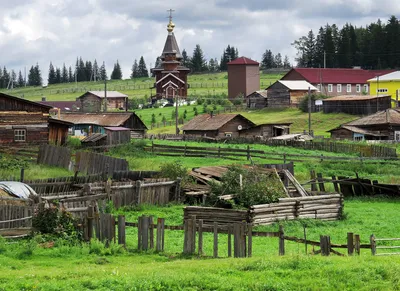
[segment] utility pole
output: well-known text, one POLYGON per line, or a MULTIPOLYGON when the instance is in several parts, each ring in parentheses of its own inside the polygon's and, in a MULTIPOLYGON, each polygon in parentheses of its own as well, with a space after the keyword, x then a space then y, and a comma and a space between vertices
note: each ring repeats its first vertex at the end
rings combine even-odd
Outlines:
POLYGON ((26 78, 26 65, 24 68, 24 84, 26 88, 27 79, 26 78))
POLYGON ((75 80, 76 88, 78 88, 77 81, 77 67, 76 65, 75 72, 75 80))
MULTIPOLYGON (((175 113, 176 129, 176 133, 178 136, 179 132, 178 115, 178 93, 175 98, 176 106, 175 113)), ((175 94, 175 89, 173 89, 173 94, 175 94)))
POLYGON ((308 130, 310 137, 311 135, 311 103, 312 105, 311 100, 311 90, 309 86, 308 91, 308 113, 309 117, 308 124, 308 130))
POLYGON ((105 77, 104 82, 104 111, 107 112, 107 77, 105 77))
POLYGON ((377 96, 376 100, 377 98, 377 104, 376 102, 377 107, 376 108, 376 112, 378 112, 379 108, 379 76, 377 76, 377 96))
POLYGON ((324 70, 326 67, 326 51, 324 51, 324 70))

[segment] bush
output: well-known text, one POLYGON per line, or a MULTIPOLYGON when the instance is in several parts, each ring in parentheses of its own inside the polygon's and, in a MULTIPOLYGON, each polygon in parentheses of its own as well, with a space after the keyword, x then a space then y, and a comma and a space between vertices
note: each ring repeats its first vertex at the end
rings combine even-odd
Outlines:
POLYGON ((215 205, 218 200, 218 196, 223 195, 234 195, 234 203, 238 206, 247 208, 252 205, 271 203, 276 201, 285 194, 280 182, 274 174, 264 173, 260 173, 256 168, 250 169, 237 166, 230 166, 227 172, 223 175, 219 184, 216 183, 212 184, 212 194, 210 197, 209 203, 215 205), (242 188, 240 185, 240 175, 242 175, 242 188))
POLYGON ((159 177, 164 178, 168 178, 172 180, 176 180, 178 177, 182 179, 182 183, 188 183, 191 179, 188 173, 188 169, 183 166, 180 161, 176 161, 172 163, 165 163, 161 164, 159 177))
MULTIPOLYGON (((307 93, 300 102, 299 105, 299 109, 303 112, 308 112, 308 108, 309 96, 307 93)), ((315 100, 323 99, 328 98, 328 96, 321 94, 311 94, 311 110, 313 113, 313 107, 315 107, 315 100)))

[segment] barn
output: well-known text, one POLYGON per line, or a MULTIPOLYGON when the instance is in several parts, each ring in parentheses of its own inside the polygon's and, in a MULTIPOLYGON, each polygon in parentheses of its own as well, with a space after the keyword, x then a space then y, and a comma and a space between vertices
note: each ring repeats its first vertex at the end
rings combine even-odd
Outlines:
POLYGON ((294 106, 298 106, 304 96, 308 94, 308 90, 310 89, 311 93, 317 93, 318 89, 306 81, 302 80, 294 81, 282 80, 278 80, 267 88, 267 98, 266 107, 272 108, 276 108, 294 106))
POLYGON ((128 96, 117 91, 89 91, 80 96, 75 100, 78 101, 79 107, 81 112, 100 112, 114 110, 122 110, 127 111, 128 96))
POLYGON ((259 90, 261 91, 256 91, 246 96, 246 103, 248 108, 253 109, 261 109, 267 107, 267 90, 259 90))
POLYGON ((323 100, 323 113, 344 113, 358 115, 369 115, 375 113, 379 111, 384 110, 391 108, 391 96, 389 95, 369 96, 371 95, 344 95, 342 96, 332 97, 323 100))
POLYGON ((81 141, 82 145, 87 146, 98 146, 117 145, 131 142, 130 141, 131 137, 129 128, 121 127, 104 127, 105 133, 93 133, 92 135, 88 136, 81 141))
POLYGON ((239 134, 241 138, 242 137, 249 138, 257 137, 261 137, 266 139, 275 137, 289 134, 290 132, 290 125, 293 124, 289 122, 286 122, 282 123, 268 123, 262 124, 245 129, 241 130, 239 134))
POLYGON ((10 145, 19 146, 29 144, 44 144, 49 142, 49 127, 48 123, 50 106, 44 105, 9 95, 0 92, 0 145, 10 145))
POLYGON ((184 134, 188 135, 192 135, 208 137, 214 138, 231 137, 239 137, 241 131, 255 126, 255 124, 251 121, 240 114, 219 114, 215 115, 211 114, 203 114, 197 116, 184 125, 182 129, 184 134))
POLYGON ((400 141, 400 109, 387 109, 368 116, 363 117, 339 126, 339 127, 329 130, 332 139, 344 139, 360 141, 365 140, 393 140, 400 141))

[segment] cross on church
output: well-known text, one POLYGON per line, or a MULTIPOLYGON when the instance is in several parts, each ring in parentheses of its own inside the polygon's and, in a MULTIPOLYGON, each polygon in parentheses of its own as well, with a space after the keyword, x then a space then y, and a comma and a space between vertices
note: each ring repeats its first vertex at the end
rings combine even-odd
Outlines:
POLYGON ((172 22, 172 13, 176 11, 172 9, 170 9, 166 11, 169 12, 169 16, 168 17, 170 22, 172 22))

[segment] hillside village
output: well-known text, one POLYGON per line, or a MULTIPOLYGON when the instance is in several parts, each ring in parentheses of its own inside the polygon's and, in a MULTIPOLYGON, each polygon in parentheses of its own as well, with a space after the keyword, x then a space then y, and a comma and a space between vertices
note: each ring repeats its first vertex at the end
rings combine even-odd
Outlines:
MULTIPOLYGON (((23 87, 0 91, 0 260, 9 265, 0 288, 15 284, 22 290, 35 289, 36 284, 45 291, 54 280, 54 289, 66 289, 66 284, 79 289, 172 290, 190 288, 194 290, 279 289, 307 289, 308 283, 288 282, 278 286, 284 276, 312 276, 311 271, 318 273, 313 289, 360 289, 364 284, 346 277, 347 282, 326 282, 324 276, 340 267, 357 276, 372 266, 376 282, 382 282, 388 290, 398 288, 396 252, 399 247, 392 243, 398 241, 398 201, 400 193, 400 175, 398 153, 400 138, 400 71, 393 69, 369 69, 358 67, 293 67, 275 72, 265 71, 259 62, 243 55, 226 62, 226 73, 194 74, 186 64, 175 34, 175 26, 170 9, 165 42, 160 44, 159 62, 141 82, 121 81, 72 82, 70 86, 53 84, 43 87, 23 87), (21 283, 15 282, 13 271, 19 279, 26 268, 31 268, 38 281, 23 277, 21 283), (257 284, 246 277, 245 272, 260 278, 257 284), (273 280, 270 285, 260 285, 269 275, 273 280), (51 274, 56 268, 62 270, 57 279, 51 274), (319 274, 316 268, 322 268, 326 274, 319 274), (379 277, 378 272, 388 273, 379 277)), ((365 278, 373 290, 375 281, 365 278)))

